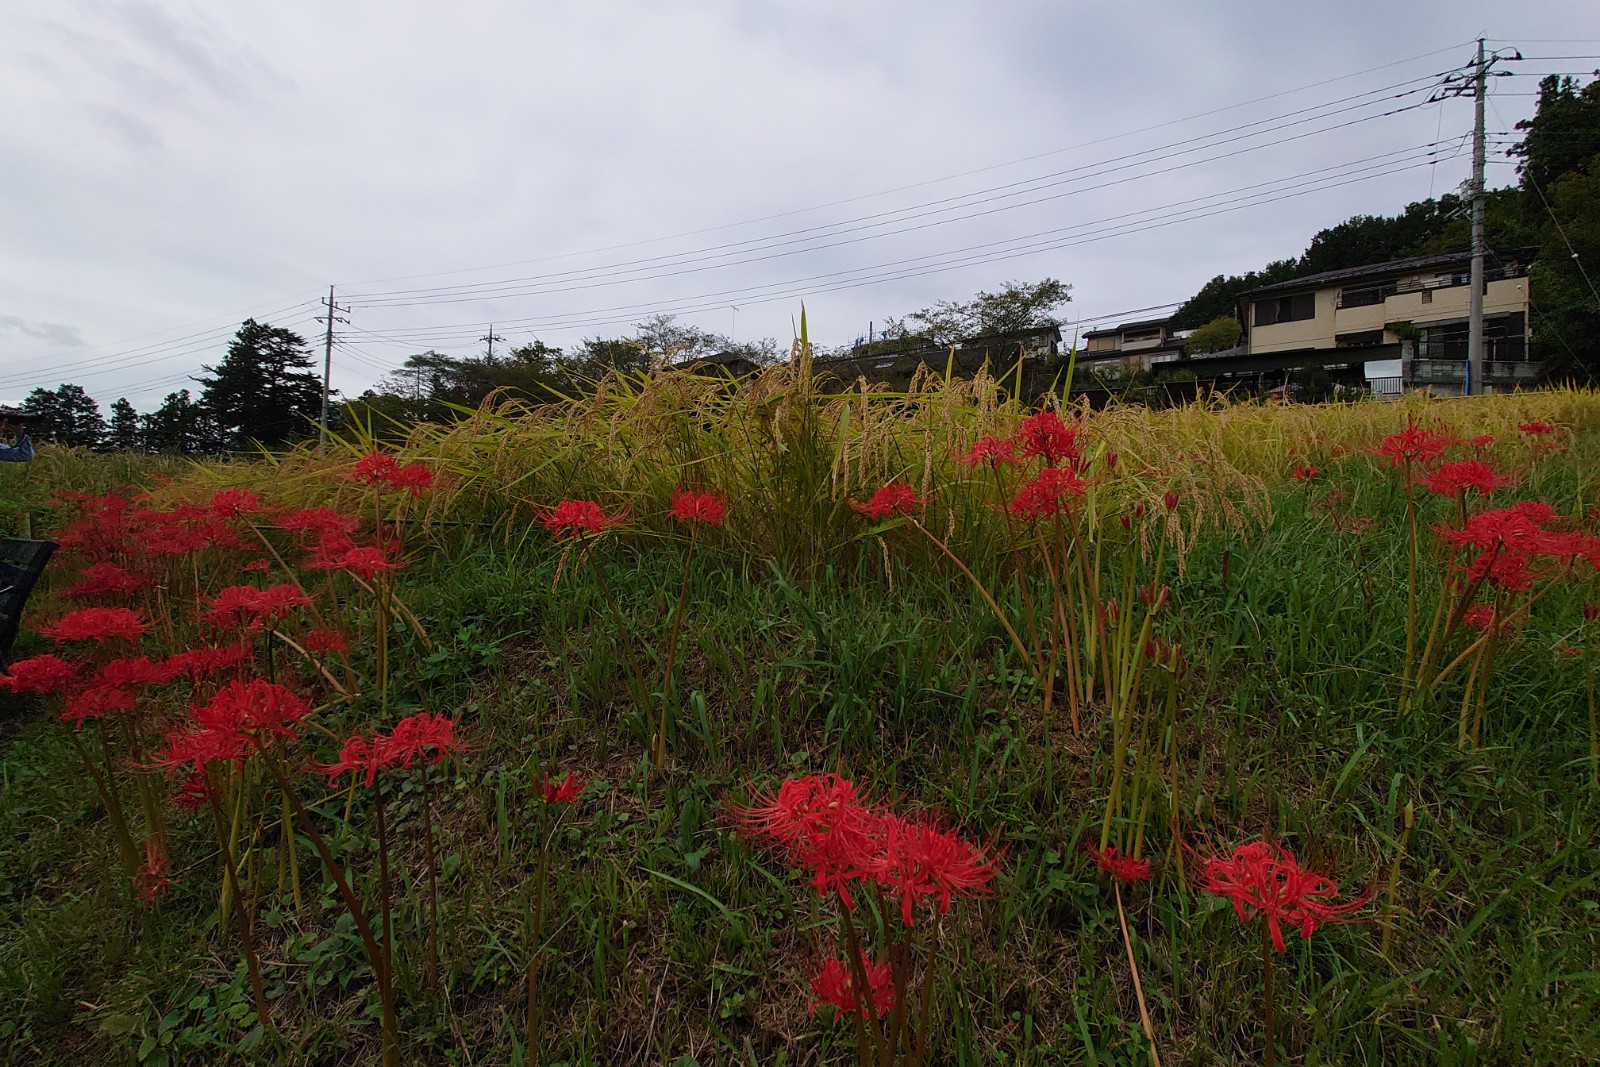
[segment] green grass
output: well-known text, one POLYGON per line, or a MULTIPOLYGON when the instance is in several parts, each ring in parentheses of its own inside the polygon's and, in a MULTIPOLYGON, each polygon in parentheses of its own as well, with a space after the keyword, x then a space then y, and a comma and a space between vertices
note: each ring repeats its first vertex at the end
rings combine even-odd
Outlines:
MULTIPOLYGON (((798 493, 812 517, 791 533, 741 531, 696 558, 679 691, 685 696, 665 790, 639 771, 651 725, 632 709, 618 636, 593 582, 543 535, 512 536, 513 502, 478 498, 497 536, 471 538, 440 524, 401 586, 437 646, 404 645, 399 713, 424 707, 457 715, 476 747, 447 782, 442 803, 446 994, 421 988, 421 915, 408 904, 396 914, 408 1063, 520 1063, 523 932, 533 868, 532 775, 552 764, 598 780, 556 840, 545 968, 547 1064, 848 1064, 848 1029, 807 1018, 806 969, 832 945, 831 925, 801 878, 731 834, 721 812, 754 781, 841 768, 907 808, 929 808, 1008 848, 993 898, 955 908, 940 934, 956 964, 943 975, 936 1062, 967 1065, 1148 1064, 1111 895, 1080 844, 1097 830, 1107 785, 1105 724, 1091 708, 1075 740, 1062 713, 1044 722, 1033 686, 983 602, 905 530, 889 531, 891 583, 875 540, 844 551, 822 538, 856 537, 814 481, 785 491, 761 474, 774 502, 798 493)), ((1270 519, 1234 532, 1212 528, 1162 576, 1175 592, 1165 634, 1183 641, 1195 666, 1182 687, 1183 810, 1189 832, 1231 843, 1271 832, 1353 889, 1386 880, 1408 801, 1417 821, 1400 868, 1390 952, 1381 953, 1382 923, 1327 927, 1276 959, 1281 1048, 1303 1064, 1568 1064, 1600 1060, 1600 798, 1590 789, 1582 673, 1550 650, 1571 639, 1592 584, 1544 600, 1500 664, 1482 748, 1458 748, 1451 683, 1440 702, 1401 718, 1394 683, 1404 643, 1405 572, 1399 498, 1390 479, 1355 454, 1330 460, 1318 484, 1273 482, 1270 519), (1334 521, 1361 514, 1377 525, 1354 535, 1334 521)), ((271 893, 263 906, 263 962, 283 1036, 256 1031, 236 942, 216 924, 216 846, 205 820, 178 823, 174 887, 156 910, 124 905, 107 828, 61 728, 29 701, 0 699, 0 1060, 19 1063, 375 1063, 378 1005, 354 934, 326 883, 298 915, 271 893)), ((1260 943, 1225 903, 1193 894, 1171 866, 1125 899, 1165 1064, 1259 1062, 1260 943)), ((630 626, 650 649, 664 648, 684 546, 647 526, 601 551, 630 626)), ((1580 431, 1570 453, 1541 462, 1516 492, 1574 512, 1595 495, 1596 437, 1580 431)), ((362 800, 346 823, 341 795, 321 808, 359 867, 372 861, 362 800)), ((398 801, 396 839, 417 842, 420 794, 410 781, 398 801)), ((399 860, 406 879, 421 877, 420 846, 399 860)))

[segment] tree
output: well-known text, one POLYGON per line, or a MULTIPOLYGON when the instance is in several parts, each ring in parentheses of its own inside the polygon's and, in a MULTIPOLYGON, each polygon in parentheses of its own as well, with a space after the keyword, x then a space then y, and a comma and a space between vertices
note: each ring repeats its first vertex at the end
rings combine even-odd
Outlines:
POLYGON ((288 330, 250 320, 243 323, 217 367, 205 367, 200 402, 228 447, 247 448, 253 443, 276 447, 308 433, 320 416, 321 384, 303 338, 288 330))
POLYGON ((187 389, 168 394, 158 409, 142 417, 142 434, 144 447, 152 452, 187 455, 209 450, 216 445, 207 414, 187 389))
POLYGON ((1531 271, 1531 285, 1540 306, 1533 320, 1535 338, 1545 350, 1544 375, 1548 380, 1593 383, 1600 380, 1600 276, 1600 154, 1591 159, 1587 167, 1565 175, 1544 191, 1550 205, 1551 221, 1546 225, 1543 245, 1531 271), (1554 219, 1563 220, 1559 230, 1554 219))
POLYGON ((106 433, 106 424, 95 401, 79 385, 63 384, 53 391, 37 387, 23 400, 22 409, 37 420, 37 435, 70 446, 93 448, 100 444, 106 433))
POLYGON ((137 412, 126 398, 120 398, 111 405, 111 416, 106 444, 110 449, 118 451, 138 451, 141 445, 140 419, 137 412))
MULTIPOLYGON (((904 332, 924 340, 929 344, 943 346, 977 338, 1006 339, 1032 329, 1060 325, 1060 320, 1052 313, 1070 301, 1070 286, 1051 277, 1032 284, 1009 281, 996 293, 981 291, 967 301, 943 301, 907 315, 904 322, 916 324, 917 328, 903 327, 904 332)), ((890 329, 901 324, 890 318, 890 329)))
POLYGON ((1221 316, 1195 329, 1185 342, 1184 351, 1186 355, 1208 354, 1227 350, 1236 346, 1242 334, 1242 326, 1238 320, 1231 316, 1221 316))
POLYGON ((1222 317, 1231 317, 1235 315, 1239 297, 1245 292, 1258 287, 1287 280, 1295 276, 1297 269, 1297 260, 1289 259, 1271 262, 1261 271, 1250 271, 1243 275, 1217 276, 1209 281, 1174 313, 1173 327, 1177 329, 1193 329, 1222 317))
MULTIPOLYGON (((1516 123, 1516 128, 1524 133, 1524 139, 1508 151, 1521 159, 1518 170, 1524 189, 1543 190, 1548 198, 1552 185, 1567 174, 1586 170, 1600 151, 1600 78, 1592 81, 1580 90, 1575 79, 1569 76, 1550 75, 1541 80, 1534 118, 1516 123)), ((1543 218, 1543 205, 1535 194, 1525 206, 1530 217, 1543 218)))
POLYGON ((1293 373, 1294 400, 1304 403, 1323 403, 1333 400, 1337 394, 1336 386, 1328 372, 1319 365, 1308 364, 1293 373))

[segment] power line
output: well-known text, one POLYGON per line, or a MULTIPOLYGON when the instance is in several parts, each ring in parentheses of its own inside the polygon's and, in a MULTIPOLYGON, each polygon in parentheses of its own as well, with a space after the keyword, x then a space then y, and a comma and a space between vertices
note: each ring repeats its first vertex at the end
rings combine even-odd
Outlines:
MULTIPOLYGON (((752 294, 761 294, 776 287, 800 286, 815 282, 843 278, 850 275, 907 266, 964 254, 1009 246, 1059 234, 1081 231, 1080 238, 1101 232, 1113 236, 1122 231, 1139 232, 1153 228, 1150 224, 1165 219, 1173 220, 1160 224, 1167 225, 1189 220, 1183 217, 1186 209, 1194 217, 1207 217, 1218 212, 1212 210, 1201 216, 1192 213, 1208 208, 1214 209, 1221 205, 1206 203, 1235 196, 1231 210, 1282 199, 1286 190, 1270 188, 1321 173, 1329 176, 1301 184, 1300 195, 1336 185, 1330 184, 1335 179, 1343 179, 1337 185, 1348 184, 1352 174, 1365 176, 1356 180, 1378 177, 1389 172, 1369 173, 1407 160, 1391 158, 1401 153, 1386 153, 1357 163, 1382 162, 1353 169, 1350 163, 1289 176, 1237 189, 1084 222, 1000 241, 986 242, 923 256, 817 275, 670 300, 618 306, 573 314, 508 320, 508 324, 568 328, 603 324, 619 320, 590 318, 598 313, 623 312, 634 315, 662 306, 681 306, 686 301, 742 299, 752 294), (1143 225, 1112 226, 1098 231, 1093 227, 1137 218, 1143 225), (1249 190, 1264 190, 1254 194, 1249 190)), ((407 339, 419 342, 444 336, 456 336, 460 329, 469 328, 470 324, 458 326, 439 326, 423 330, 385 331, 381 335, 394 339, 407 339)), ((1418 149, 1404 150, 1430 163, 1438 152, 1426 151, 1417 156, 1418 149)), ((1423 145, 1422 149, 1433 149, 1434 145, 1423 145)), ((904 272, 897 272, 895 277, 906 276, 904 272)), ((987 256, 984 261, 992 261, 995 256, 987 256)), ((1052 248, 1060 242, 1051 242, 1052 248)), ((1087 243, 1081 240, 1071 243, 1087 243)))
MULTIPOLYGON (((1055 173, 944 199, 847 220, 675 254, 607 264, 569 271, 489 282, 352 295, 359 307, 410 306, 481 299, 491 295, 503 297, 533 295, 537 292, 564 292, 568 289, 537 288, 535 293, 521 291, 540 282, 574 279, 618 272, 638 274, 652 264, 664 264, 676 260, 686 263, 697 263, 727 258, 726 266, 741 265, 777 257, 728 258, 740 254, 726 249, 760 250, 798 244, 805 241, 858 232, 893 223, 872 221, 898 215, 905 217, 892 221, 900 222, 982 205, 1092 178, 1099 178, 1145 166, 1147 162, 1126 162, 1160 152, 1163 158, 1171 158, 1172 150, 1191 145, 1177 156, 1204 151, 1304 124, 1301 119, 1217 140, 1212 140, 1235 130, 1218 131, 1155 148, 1069 169, 1055 173), (1015 188, 1022 185, 1034 185, 1029 189, 1015 188), (1211 139, 1210 144, 1194 144, 1211 139)), ((1416 104, 1401 107, 1196 160, 1179 163, 1140 174, 1134 177, 1152 177, 1300 140, 1416 109, 1426 105, 1416 104)), ((855 240, 873 239, 972 219, 1047 202, 1112 184, 1108 183, 1041 197, 995 208, 958 215, 935 222, 872 234, 855 240)), ((1298 117, 1327 106, 1320 106, 1261 121, 1277 123, 1281 119, 1298 117)), ((1332 111, 1317 117, 1326 118, 1371 106, 1374 100, 1364 104, 1332 111)), ((1397 98, 1434 90, 1431 78, 1430 84, 1396 94, 1397 98)), ((650 280, 683 272, 666 272, 629 280, 650 280)), ((806 247, 796 252, 837 246, 848 241, 806 247)))
POLYGON ((485 266, 349 282, 348 287, 493 270, 572 258, 637 247, 736 228, 845 205, 956 180, 1159 130, 1303 92, 1452 52, 1470 42, 1464 42, 1417 55, 1179 118, 1036 154, 936 178, 811 206, 688 231, 568 253, 485 266))
MULTIPOLYGON (((876 276, 852 279, 833 284, 823 284, 745 299, 747 303, 762 304, 860 288, 885 282, 925 276, 963 267, 1066 247, 1097 242, 1128 233, 1164 227, 1173 223, 1161 223, 1153 226, 1134 227, 1108 234, 1066 241, 1050 242, 1031 248, 968 258, 924 268, 895 271, 876 276)), ((699 306, 679 306, 673 309, 680 314, 691 314, 726 307, 725 300, 716 300, 699 306)), ((567 329, 629 322, 635 316, 628 316, 568 324, 567 329)), ((1224 208, 1191 217, 1205 217, 1243 209, 1254 205, 1244 204, 1224 208)), ((435 340, 430 347, 449 348, 435 340)), ((1401 169, 1413 169, 1427 164, 1417 163, 1401 169)), ((1305 193, 1291 193, 1281 199, 1305 193)))

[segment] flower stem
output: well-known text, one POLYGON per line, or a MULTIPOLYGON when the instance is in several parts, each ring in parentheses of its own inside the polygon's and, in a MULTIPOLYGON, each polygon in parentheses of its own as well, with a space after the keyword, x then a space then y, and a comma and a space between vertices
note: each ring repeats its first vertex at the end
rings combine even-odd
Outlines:
POLYGON ((689 546, 685 561, 683 575, 669 639, 663 684, 662 705, 652 762, 658 769, 665 765, 670 714, 675 710, 674 703, 675 693, 674 674, 687 598, 689 581, 698 535, 698 524, 692 524, 690 534, 689 546))
POLYGON ((1134 953, 1120 890, 1120 884, 1113 880, 1113 885, 1118 912, 1119 921, 1130 966, 1130 971, 1143 1026, 1148 1041, 1153 1067, 1161 1067, 1161 1060, 1158 1052, 1151 1018, 1143 992, 1141 980, 1134 953))
POLYGON ((1263 1060, 1265 1067, 1274 1067, 1276 1050, 1275 1039, 1275 1006, 1273 972, 1272 945, 1268 925, 1264 920, 1261 924, 1262 940, 1262 958, 1264 982, 1263 1007, 1263 1021, 1265 1037, 1265 1046, 1263 1060))

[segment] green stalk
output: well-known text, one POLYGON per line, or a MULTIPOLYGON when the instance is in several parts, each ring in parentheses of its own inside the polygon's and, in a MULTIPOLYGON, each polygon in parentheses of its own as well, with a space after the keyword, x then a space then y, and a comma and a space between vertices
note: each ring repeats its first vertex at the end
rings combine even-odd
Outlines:
POLYGON ((399 1033, 390 974, 385 956, 378 946, 365 910, 351 888, 344 871, 313 822, 298 795, 290 786, 282 769, 267 747, 257 739, 257 748, 300 824, 334 881, 339 894, 358 931, 379 989, 383 1032, 383 1067, 400 1067, 399 1033))
POLYGON ((210 766, 205 771, 207 782, 207 796, 221 850, 227 888, 238 904, 232 909, 245 960, 252 993, 252 997, 259 1023, 265 1031, 271 1032, 273 1028, 251 930, 252 922, 246 914, 246 907, 238 883, 233 849, 230 842, 230 832, 224 820, 210 766))
POLYGON ((662 705, 652 762, 658 769, 665 766, 670 713, 674 710, 675 684, 674 671, 687 598, 690 575, 697 541, 699 523, 692 523, 690 531, 689 546, 685 561, 679 597, 675 609, 666 658, 662 705))
POLYGON ((1130 967, 1130 971, 1143 1026, 1148 1042, 1153 1067, 1161 1067, 1161 1061, 1157 1048, 1153 1025, 1143 992, 1140 976, 1135 957, 1120 890, 1120 884, 1113 878, 1113 884, 1120 926, 1130 967))

